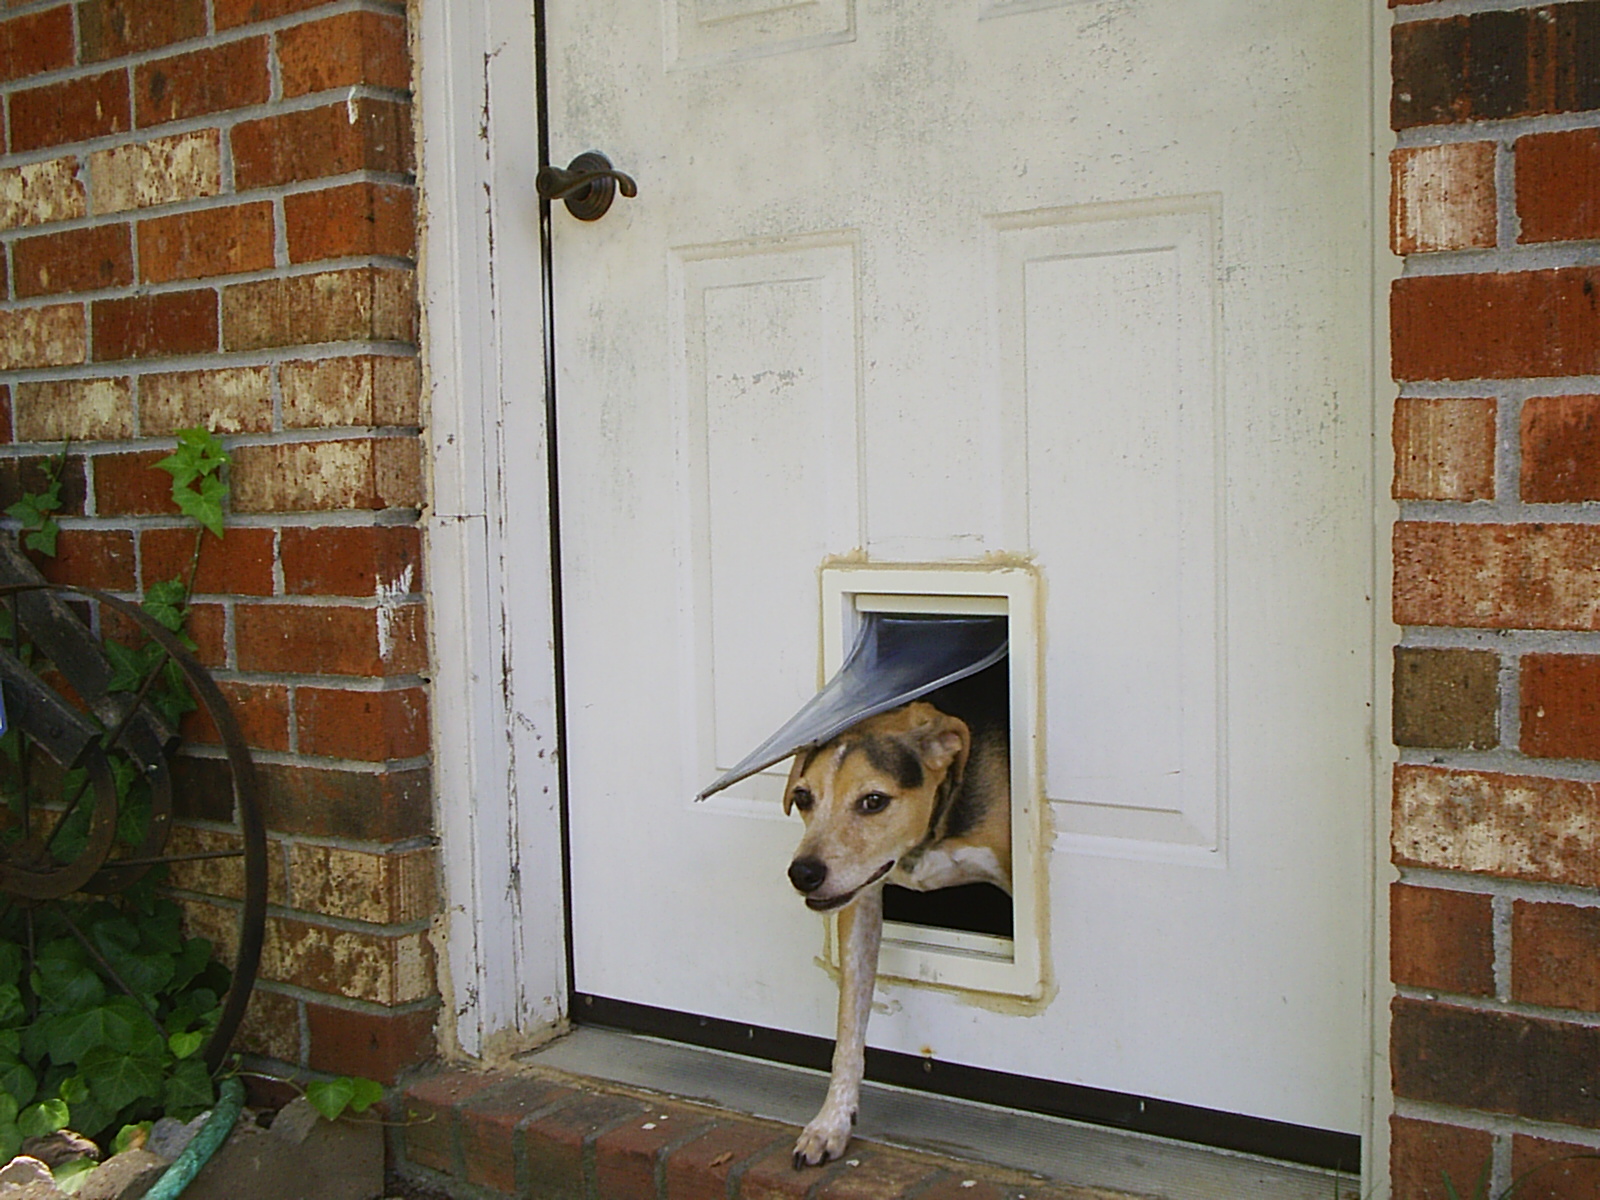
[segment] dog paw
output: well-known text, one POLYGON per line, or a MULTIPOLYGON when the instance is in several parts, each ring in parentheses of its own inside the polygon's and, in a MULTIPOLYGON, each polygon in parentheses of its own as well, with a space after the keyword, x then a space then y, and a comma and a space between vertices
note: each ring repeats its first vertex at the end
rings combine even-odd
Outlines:
POLYGON ((817 1166, 841 1157, 850 1139, 855 1117, 854 1111, 831 1112, 826 1108, 804 1128, 796 1144, 793 1155, 794 1166, 797 1170, 807 1166, 817 1166))

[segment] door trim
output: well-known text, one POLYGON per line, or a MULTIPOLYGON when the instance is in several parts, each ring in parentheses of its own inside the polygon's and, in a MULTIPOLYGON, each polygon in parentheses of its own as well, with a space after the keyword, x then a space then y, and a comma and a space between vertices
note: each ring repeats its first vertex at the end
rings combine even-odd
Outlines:
POLYGON ((561 817, 550 499, 547 472, 527 464, 549 463, 543 328, 509 324, 498 281, 541 279, 540 211, 533 180, 539 164, 534 42, 527 11, 486 0, 417 5, 419 188, 424 199, 419 268, 433 487, 425 524, 433 676, 433 771, 447 910, 434 931, 444 1005, 439 1040, 444 1050, 490 1059, 531 1047, 559 1030, 566 1011, 568 985, 561 817), (508 539, 507 515, 517 513, 515 546, 508 539), (522 469, 505 469, 511 454, 522 469))

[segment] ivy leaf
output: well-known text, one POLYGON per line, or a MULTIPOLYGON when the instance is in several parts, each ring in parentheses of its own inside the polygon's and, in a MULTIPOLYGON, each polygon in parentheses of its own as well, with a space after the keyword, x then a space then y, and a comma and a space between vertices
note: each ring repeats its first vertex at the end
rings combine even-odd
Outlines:
POLYGON ((183 513, 196 521, 217 537, 223 537, 223 501, 228 491, 227 486, 216 475, 208 475, 198 479, 196 488, 174 488, 174 499, 183 513))
POLYGON ((348 1077, 339 1077, 329 1080, 314 1081, 307 1086, 306 1099, 325 1119, 332 1121, 338 1118, 355 1097, 355 1081, 348 1077))
POLYGON ((351 1080, 354 1090, 350 1103, 351 1112, 364 1113, 374 1104, 382 1100, 384 1091, 382 1085, 373 1080, 362 1077, 356 1077, 351 1080))
POLYGON ((17 1156, 20 1150, 24 1136, 14 1123, 0 1124, 0 1158, 8 1162, 17 1156))
POLYGON ((14 984, 20 981, 23 963, 23 954, 20 946, 11 942, 0 942, 0 982, 14 984))
POLYGON ((203 1061, 196 1059, 188 1059, 178 1064, 166 1081, 162 1094, 163 1105, 170 1114, 184 1120, 213 1105, 214 1091, 211 1079, 203 1061))
POLYGON ((13 1125, 20 1110, 20 1106, 14 1098, 7 1094, 0 1094, 0 1125, 13 1125))
POLYGON ((212 943, 206 938, 192 938, 184 941, 176 959, 173 978, 170 985, 174 990, 182 988, 192 981, 209 963, 212 951, 212 943))
POLYGON ((118 1154, 130 1149, 144 1146, 152 1128, 152 1122, 145 1121, 134 1124, 124 1124, 112 1140, 112 1153, 118 1154))
POLYGON ((172 475, 174 490, 189 487, 196 479, 214 474, 229 461, 219 439, 203 428, 187 428, 177 432, 178 445, 174 453, 158 461, 154 466, 172 475))
POLYGON ((54 558, 57 553, 57 543, 60 530, 59 524, 52 519, 47 519, 40 528, 26 533, 24 543, 27 548, 54 558))
POLYGON ((142 685, 149 666, 147 656, 140 650, 133 650, 113 640, 108 640, 103 644, 112 668, 112 676, 106 685, 109 692, 137 692, 142 685))
POLYGON ((190 1058, 203 1044, 207 1035, 202 1031, 173 1033, 168 1039, 168 1046, 175 1058, 182 1060, 190 1058))
POLYGON ((0 984, 0 1026, 12 1026, 26 1018, 26 1010, 22 999, 20 987, 14 983, 0 984))
POLYGON ((94 1095, 111 1110, 118 1110, 140 1099, 154 1100, 162 1094, 163 1075, 160 1059, 125 1053, 110 1047, 100 1047, 88 1054, 82 1062, 82 1074, 94 1095))
POLYGON ((57 1098, 36 1103, 22 1110, 17 1119, 17 1127, 26 1137, 43 1137, 65 1128, 70 1116, 67 1103, 57 1098))
POLYGON ((178 632, 184 624, 187 589, 181 578, 153 583, 147 588, 142 607, 164 627, 173 632, 178 632))
POLYGON ((48 1012, 59 1013, 85 1008, 102 1002, 105 994, 104 985, 92 968, 84 963, 70 959, 41 957, 37 961, 35 971, 35 989, 42 1009, 48 1012))

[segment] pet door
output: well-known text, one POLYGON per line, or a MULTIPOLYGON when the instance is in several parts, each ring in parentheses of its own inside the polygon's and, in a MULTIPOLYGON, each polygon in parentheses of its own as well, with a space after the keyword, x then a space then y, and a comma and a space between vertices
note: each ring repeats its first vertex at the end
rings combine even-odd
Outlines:
MULTIPOLYGON (((999 723, 1009 728, 1013 895, 984 883, 920 893, 890 885, 885 892, 885 928, 879 975, 1022 997, 1040 997, 1044 986, 1042 873, 1039 852, 1037 700, 1039 689, 1034 575, 1027 569, 829 567, 822 572, 823 673, 829 682, 781 729, 701 793, 701 798, 791 756, 797 749, 822 743, 869 717, 921 698, 977 727, 999 723)), ((829 959, 838 962, 830 921, 829 959)))

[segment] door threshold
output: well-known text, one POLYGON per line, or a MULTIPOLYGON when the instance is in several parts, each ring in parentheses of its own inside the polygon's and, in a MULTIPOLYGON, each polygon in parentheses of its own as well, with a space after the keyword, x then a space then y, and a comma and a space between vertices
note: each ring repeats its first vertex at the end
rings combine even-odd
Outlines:
MULTIPOLYGON (((1175 1200, 1358 1200, 1360 1180, 1351 1175, 1154 1137, 870 1082, 863 1084, 858 1138, 896 1147, 985 1163, 1063 1184, 1175 1200)), ((826 1088, 826 1073, 616 1030, 584 1026, 520 1058, 525 1064, 655 1092, 791 1125, 803 1125, 815 1114, 826 1088)))

